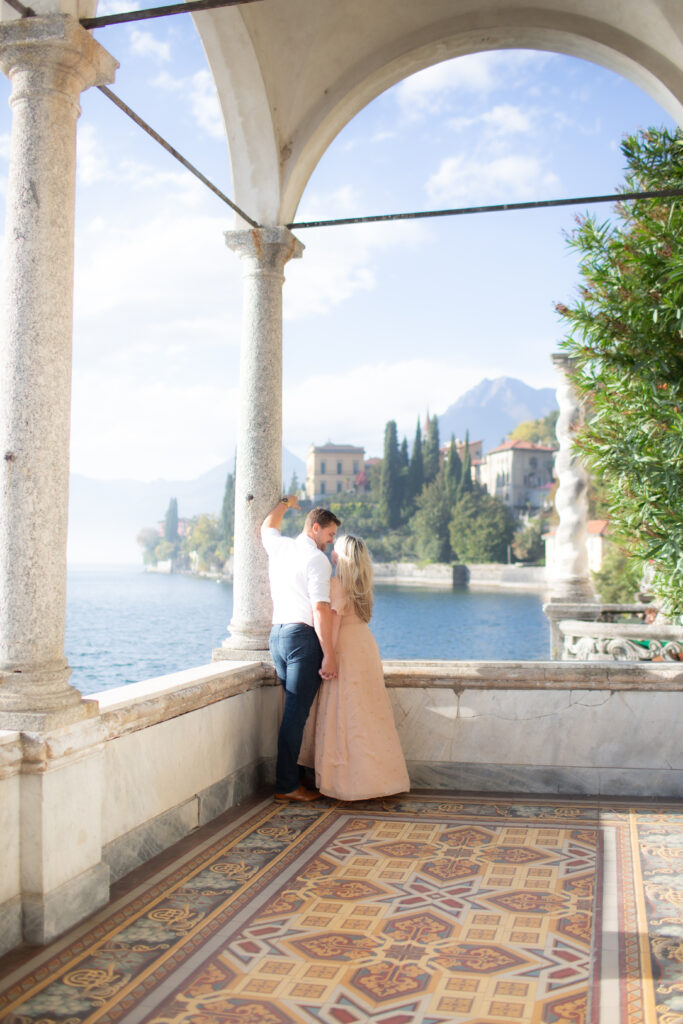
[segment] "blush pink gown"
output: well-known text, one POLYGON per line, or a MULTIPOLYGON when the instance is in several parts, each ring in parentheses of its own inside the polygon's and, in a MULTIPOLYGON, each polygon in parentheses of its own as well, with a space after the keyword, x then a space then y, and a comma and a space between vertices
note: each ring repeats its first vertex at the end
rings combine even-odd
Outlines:
POLYGON ((331 605, 342 618, 336 648, 337 678, 322 682, 306 724, 298 763, 315 769, 316 785, 323 795, 342 800, 360 800, 409 791, 409 778, 394 721, 392 709, 385 686, 379 649, 368 625, 358 618, 351 604, 347 604, 336 577, 331 582, 331 605))

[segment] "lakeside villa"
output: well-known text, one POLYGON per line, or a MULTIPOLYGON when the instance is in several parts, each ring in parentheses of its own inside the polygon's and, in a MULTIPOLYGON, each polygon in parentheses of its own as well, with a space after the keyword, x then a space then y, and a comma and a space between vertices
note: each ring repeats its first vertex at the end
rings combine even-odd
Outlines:
MULTIPOLYGON (((271 601, 258 527, 281 491, 282 295, 285 264, 304 255, 293 220, 309 176, 339 130, 376 95, 414 72, 454 56, 503 48, 535 48, 581 56, 633 79, 683 124, 683 11, 673 0, 432 0, 420 3, 349 0, 217 0, 194 15, 225 118, 237 213, 225 244, 244 264, 244 327, 236 475, 234 609, 228 638, 201 666, 85 698, 71 684, 64 649, 70 402, 76 125, 81 91, 114 82, 118 62, 91 36, 96 0, 6 0, 0 21, 0 66, 11 79, 13 116, 5 243, 0 486, 0 898, 0 1016, 9 1022, 151 1021, 286 1024, 563 1022, 576 1024, 675 1024, 681 1020, 683 944, 680 935, 683 675, 676 660, 561 659, 564 643, 578 624, 589 634, 613 627, 592 594, 586 548, 586 477, 570 442, 581 413, 564 356, 553 357, 558 379, 557 529, 549 611, 555 657, 545 662, 386 662, 385 676, 411 778, 411 795, 354 805, 279 806, 270 797, 281 694, 267 651, 271 601)), ((543 488, 546 455, 538 452, 533 486, 543 488)))

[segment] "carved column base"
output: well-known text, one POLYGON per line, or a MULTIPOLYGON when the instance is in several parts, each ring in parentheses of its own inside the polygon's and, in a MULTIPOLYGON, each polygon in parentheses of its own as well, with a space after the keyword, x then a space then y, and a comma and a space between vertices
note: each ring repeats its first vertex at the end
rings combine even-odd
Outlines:
POLYGON ((551 580, 550 599, 553 603, 557 602, 578 603, 595 601, 595 593, 590 581, 584 576, 577 576, 555 580, 551 580))
POLYGON ((7 663, 0 665, 0 728, 4 729, 34 732, 43 732, 82 721, 98 714, 96 702, 84 700, 80 692, 68 682, 71 670, 64 658, 57 661, 41 665, 24 665, 16 663, 7 663))

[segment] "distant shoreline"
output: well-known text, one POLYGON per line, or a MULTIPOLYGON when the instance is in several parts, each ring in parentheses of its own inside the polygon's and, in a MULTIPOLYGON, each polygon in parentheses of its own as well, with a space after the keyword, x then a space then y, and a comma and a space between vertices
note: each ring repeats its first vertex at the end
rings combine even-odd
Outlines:
MULTIPOLYGON (((434 563, 422 566, 416 563, 395 562, 391 563, 374 563, 374 581, 376 585, 407 586, 418 588, 436 588, 451 589, 457 586, 481 587, 497 589, 525 589, 537 591, 547 589, 548 583, 545 566, 529 566, 517 564, 492 563, 478 564, 440 564, 434 563)), ((181 575, 212 580, 216 582, 232 582, 232 573, 184 570, 173 573, 169 563, 162 563, 157 566, 145 566, 144 571, 151 573, 181 575)))

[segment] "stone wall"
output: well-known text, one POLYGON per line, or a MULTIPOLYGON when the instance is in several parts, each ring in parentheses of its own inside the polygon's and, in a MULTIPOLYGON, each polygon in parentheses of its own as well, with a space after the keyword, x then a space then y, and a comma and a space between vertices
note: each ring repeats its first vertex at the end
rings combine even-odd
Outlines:
POLYGON ((680 724, 683 714, 683 669, 652 664, 539 662, 385 662, 385 675, 411 780, 416 787, 474 790, 683 798, 683 748, 680 742, 680 724))
POLYGON ((508 565, 499 563, 481 564, 434 564, 420 565, 416 563, 396 562, 398 563, 373 563, 375 583, 430 587, 479 586, 501 588, 543 590, 547 586, 545 566, 508 565))

